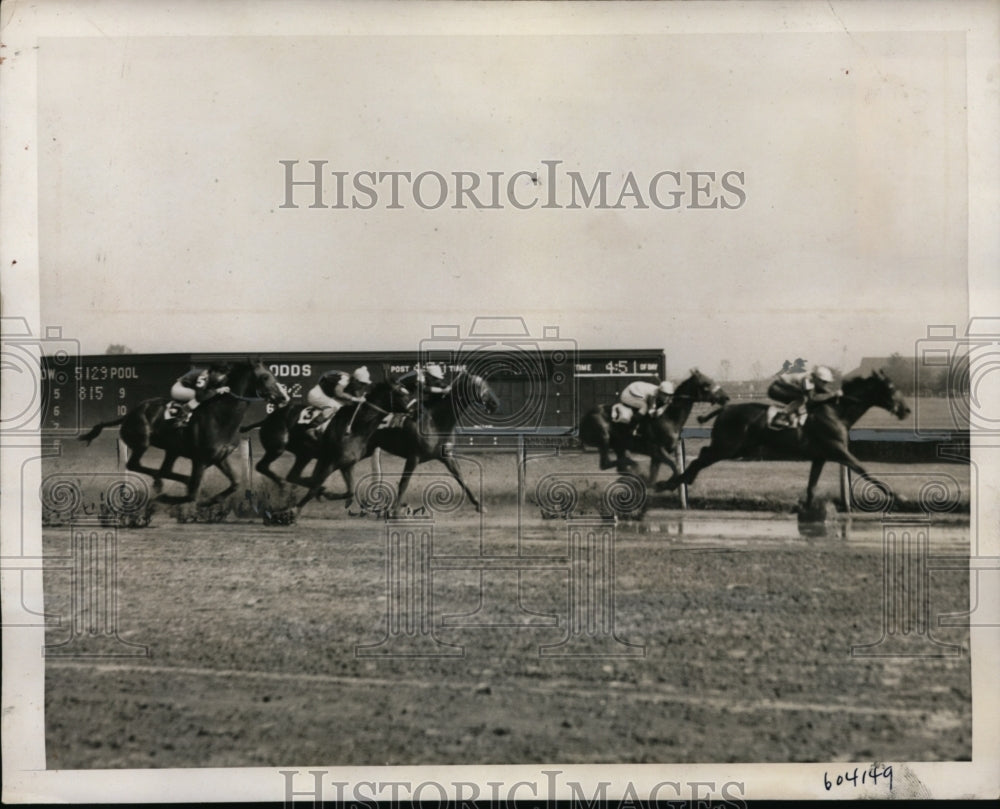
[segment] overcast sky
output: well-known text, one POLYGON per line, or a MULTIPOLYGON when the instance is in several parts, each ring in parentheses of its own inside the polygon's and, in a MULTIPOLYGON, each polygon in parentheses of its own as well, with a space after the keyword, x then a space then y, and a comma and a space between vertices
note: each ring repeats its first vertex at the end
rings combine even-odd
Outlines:
MULTIPOLYGON (((712 374, 728 359, 735 378, 749 376, 755 360, 769 373, 794 356, 851 369, 864 356, 911 351, 929 324, 965 323, 968 314, 965 54, 962 34, 920 32, 609 36, 43 38, 39 53, 39 202, 42 320, 81 340, 84 352, 101 353, 109 343, 125 343, 137 351, 413 350, 437 323, 468 325, 476 315, 519 315, 534 332, 553 324, 584 348, 664 347, 672 377, 695 365, 712 374), (308 160, 328 160, 327 171, 371 171, 506 172, 542 170, 549 159, 591 181, 604 170, 614 199, 630 171, 644 193, 656 172, 742 172, 745 201, 738 209, 580 209, 424 210, 403 193, 404 209, 389 209, 384 195, 371 210, 310 209, 311 192, 296 190, 297 209, 285 209, 283 160, 300 160, 300 176, 309 176, 308 160)), ((544 198, 542 189, 522 178, 516 193, 544 198)))

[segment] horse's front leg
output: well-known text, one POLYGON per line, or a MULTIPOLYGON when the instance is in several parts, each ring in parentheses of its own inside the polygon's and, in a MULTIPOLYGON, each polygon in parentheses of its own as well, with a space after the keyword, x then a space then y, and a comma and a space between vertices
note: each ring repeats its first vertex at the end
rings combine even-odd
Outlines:
POLYGON ((648 487, 653 487, 655 484, 662 464, 661 459, 655 451, 650 457, 650 465, 648 483, 648 487))
POLYGON ((650 456, 649 473, 649 485, 653 487, 656 483, 656 477, 659 473, 661 464, 665 464, 670 467, 671 477, 678 474, 679 470, 676 463, 664 447, 658 446, 655 453, 650 456), (656 462, 655 470, 652 461, 656 462))
POLYGON ((485 508, 473 493, 464 480, 461 474, 460 469, 454 457, 448 454, 442 454, 440 459, 458 483, 465 494, 478 512, 485 513, 485 508))
POLYGON ((703 469, 728 457, 724 455, 711 445, 702 448, 699 454, 687 467, 683 473, 676 471, 669 480, 660 482, 656 487, 656 491, 676 490, 682 483, 689 486, 693 483, 699 472, 703 469))
MULTIPOLYGON (((344 465, 340 470, 345 483, 346 489, 343 499, 345 499, 345 508, 349 507, 352 503, 354 494, 353 473, 354 462, 344 465)), ((334 496, 334 499, 341 499, 334 496)))
POLYGON ((403 498, 409 484, 410 479, 419 461, 417 455, 407 457, 397 490, 396 503, 397 507, 403 503, 403 498))
POLYGON ((902 502, 903 498, 897 495, 890 486, 872 475, 863 467, 855 456, 843 444, 832 448, 832 452, 828 454, 827 460, 838 462, 846 466, 860 477, 876 486, 890 501, 902 502))
POLYGON ((307 492, 299 501, 297 505, 297 509, 301 510, 304 505, 319 495, 323 490, 323 483, 328 476, 333 470, 333 463, 327 460, 323 461, 317 460, 311 484, 307 492))
POLYGON ((238 489, 238 476, 232 464, 232 457, 228 455, 214 465, 229 479, 230 484, 227 488, 210 498, 201 505, 205 506, 211 506, 222 501, 238 489))
POLYGON ((825 459, 817 459, 812 462, 809 476, 806 495, 805 506, 807 510, 811 508, 813 502, 815 490, 825 464, 825 459))
POLYGON ((271 480, 283 491, 285 487, 285 482, 270 468, 271 464, 279 458, 283 454, 284 450, 267 449, 260 461, 255 465, 255 469, 261 474, 271 480))

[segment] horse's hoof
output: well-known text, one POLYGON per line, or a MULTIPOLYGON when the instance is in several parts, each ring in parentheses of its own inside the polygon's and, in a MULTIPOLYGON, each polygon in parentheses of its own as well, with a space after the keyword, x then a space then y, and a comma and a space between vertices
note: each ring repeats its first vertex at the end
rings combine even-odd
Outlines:
POLYGON ((487 513, 487 511, 486 507, 482 504, 477 504, 476 507, 476 511, 481 514, 483 514, 487 513))

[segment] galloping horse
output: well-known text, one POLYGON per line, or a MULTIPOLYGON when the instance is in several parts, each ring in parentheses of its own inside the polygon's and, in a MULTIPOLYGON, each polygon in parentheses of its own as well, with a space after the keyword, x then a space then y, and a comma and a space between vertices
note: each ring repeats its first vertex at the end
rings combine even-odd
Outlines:
POLYGON ((585 414, 579 428, 580 441, 585 445, 597 448, 600 454, 600 469, 605 470, 617 465, 610 455, 610 449, 615 449, 618 470, 624 473, 630 463, 626 451, 650 457, 649 486, 655 482, 661 465, 666 464, 677 474, 678 470, 673 457, 681 431, 695 403, 702 402, 724 405, 730 398, 713 380, 696 369, 692 369, 690 376, 678 386, 669 404, 660 415, 649 420, 639 435, 633 435, 630 425, 617 425, 612 422, 609 405, 598 405, 585 414))
POLYGON ((411 395, 403 386, 393 382, 379 382, 374 385, 363 403, 363 413, 356 405, 349 405, 340 409, 324 428, 322 436, 312 436, 307 425, 298 422, 307 405, 299 404, 274 410, 261 421, 242 427, 241 433, 260 428, 260 441, 266 453, 254 468, 283 489, 286 482, 311 488, 316 484, 315 474, 305 477, 301 473, 309 462, 325 455, 332 465, 324 478, 339 468, 347 484, 347 492, 340 495, 329 494, 321 487, 317 493, 333 499, 346 499, 350 501, 353 496, 348 460, 360 445, 363 454, 350 463, 351 468, 365 454, 370 436, 388 413, 404 411, 411 395), (287 450, 295 456, 294 464, 283 480, 270 467, 287 450), (344 445, 344 437, 352 439, 344 445))
POLYGON ((719 461, 752 455, 764 448, 812 461, 805 501, 806 509, 811 507, 816 486, 825 463, 829 461, 843 464, 891 497, 893 492, 887 485, 871 476, 848 449, 849 430, 872 406, 881 407, 901 420, 909 416, 910 410, 902 396, 883 371, 879 370, 866 377, 856 377, 844 381, 841 395, 835 399, 811 405, 809 414, 803 426, 776 430, 769 427, 767 422, 769 405, 765 403, 739 403, 722 408, 718 413, 711 435, 711 441, 685 471, 660 484, 657 489, 674 489, 682 483, 691 485, 701 470, 719 461))
POLYGON ((455 460, 450 453, 457 423, 461 415, 471 408, 480 408, 490 415, 499 409, 499 400, 482 377, 462 371, 451 383, 439 399, 420 409, 416 418, 407 416, 402 425, 377 430, 370 441, 367 455, 381 449, 406 460, 397 492, 397 502, 401 502, 414 470, 418 464, 437 459, 442 462, 458 483, 477 511, 484 512, 484 508, 466 484, 455 460))
POLYGON ((120 437, 130 450, 126 469, 152 476, 155 491, 161 492, 163 478, 187 484, 187 495, 161 495, 156 499, 171 504, 195 502, 205 470, 212 466, 218 467, 230 481, 230 486, 209 499, 204 505, 213 505, 236 491, 238 479, 229 456, 236 447, 239 426, 252 397, 264 399, 273 404, 285 404, 289 396, 262 362, 249 359, 232 367, 228 374, 229 393, 220 393, 202 403, 191 415, 189 422, 182 427, 164 419, 164 411, 170 400, 163 398, 145 400, 120 419, 100 423, 78 438, 88 444, 101 433, 103 428, 120 424, 120 437), (141 459, 150 446, 163 449, 166 455, 159 469, 142 465, 141 459), (185 476, 172 471, 173 464, 180 457, 191 459, 191 475, 185 476))

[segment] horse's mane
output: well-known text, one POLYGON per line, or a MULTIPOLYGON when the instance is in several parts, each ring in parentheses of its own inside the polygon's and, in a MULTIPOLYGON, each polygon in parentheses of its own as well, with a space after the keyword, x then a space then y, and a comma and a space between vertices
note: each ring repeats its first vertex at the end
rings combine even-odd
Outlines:
POLYGON ((692 370, 689 376, 677 385, 674 394, 675 398, 678 394, 687 395, 689 390, 698 386, 700 379, 700 373, 696 370, 692 370))
POLYGON ((879 377, 874 373, 868 376, 858 375, 851 376, 843 379, 841 389, 846 396, 855 397, 861 392, 870 388, 873 382, 879 381, 879 377))

